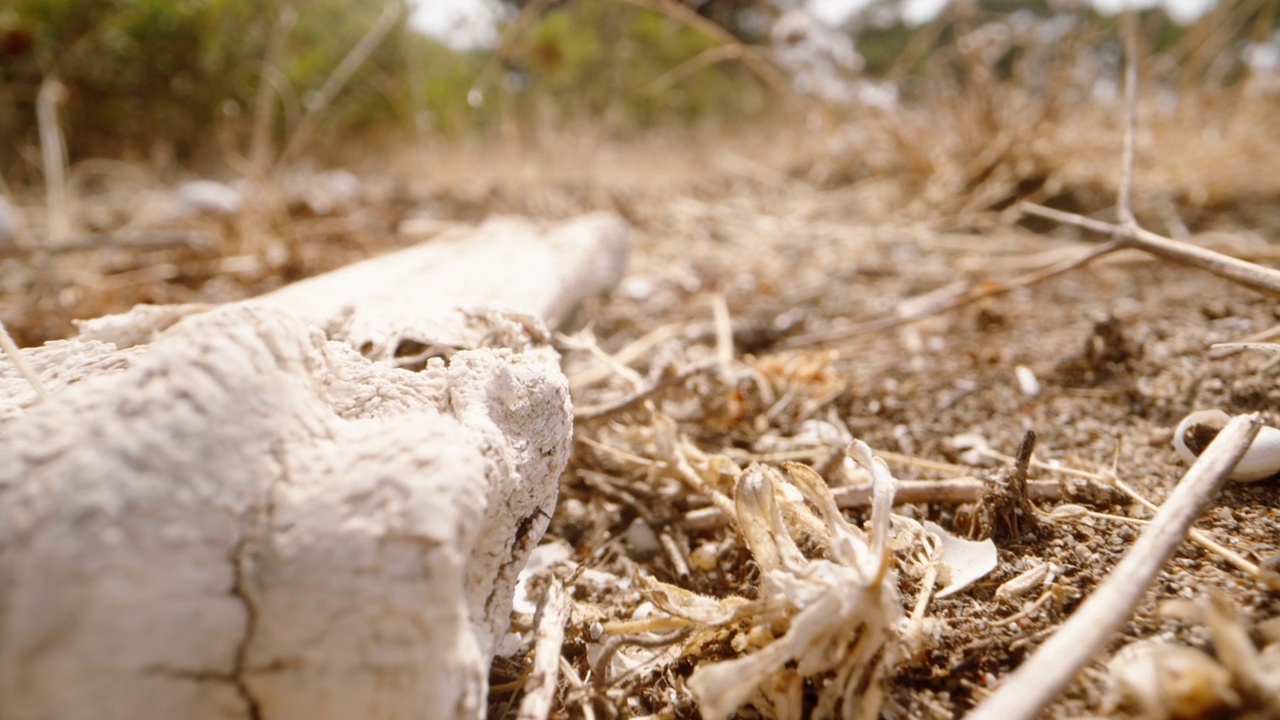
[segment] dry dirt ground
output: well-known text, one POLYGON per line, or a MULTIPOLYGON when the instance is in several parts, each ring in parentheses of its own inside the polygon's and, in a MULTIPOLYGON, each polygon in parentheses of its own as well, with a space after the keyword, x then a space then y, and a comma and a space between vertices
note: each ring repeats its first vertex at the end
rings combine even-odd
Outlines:
MULTIPOLYGON (((984 223, 940 224, 898 215, 859 184, 813 178, 813 164, 780 160, 779 141, 758 136, 722 146, 690 142, 596 148, 579 169, 569 160, 436 150, 391 178, 366 171, 363 199, 322 215, 282 191, 271 213, 261 218, 187 219, 178 229, 203 231, 212 242, 148 248, 103 246, 45 256, 10 253, 0 261, 0 316, 23 345, 71 334, 69 320, 125 310, 133 304, 231 300, 429 237, 441 227, 500 212, 555 218, 600 208, 621 212, 635 227, 630 274, 614 295, 583 311, 578 331, 560 339, 579 412, 576 450, 546 542, 567 542, 572 556, 559 572, 576 602, 562 655, 585 687, 563 686, 555 717, 697 716, 684 682, 697 661, 734 656, 733 633, 646 669, 616 674, 598 666, 602 626, 632 617, 644 600, 632 579, 637 572, 714 597, 754 594, 759 571, 731 525, 693 520, 708 504, 671 470, 660 437, 687 437, 699 451, 746 463, 794 458, 817 467, 834 487, 857 481, 831 454, 847 432, 886 456, 899 479, 994 478, 1029 429, 1036 433, 1035 461, 1101 478, 1119 477, 1158 505, 1186 470, 1171 447, 1172 429, 1191 410, 1261 411, 1274 424, 1280 395, 1270 355, 1254 351, 1216 357, 1212 343, 1237 340, 1280 323, 1277 303, 1194 269, 1175 267, 1136 253, 1118 254, 1046 282, 896 328, 858 331, 855 325, 920 307, 919 299, 1002 280, 1086 250, 1097 240, 1051 223, 1026 223, 992 212, 984 223), (587 414, 653 386, 644 400, 593 417, 587 414), (715 306, 721 302, 732 334, 732 347, 717 332, 715 306), (585 348, 593 342, 617 361, 613 367, 585 348), (964 453, 966 439, 991 449, 964 453), (732 352, 728 368, 708 364, 732 352)), ((884 717, 958 717, 980 700, 1066 619, 1133 543, 1150 511, 1118 493, 1099 491, 1071 501, 1103 515, 997 532, 998 568, 962 592, 928 604, 933 640, 888 668, 884 717), (1014 598, 997 598, 1001 584, 1042 563, 1051 563, 1053 578, 1014 598)), ((1172 640, 1215 653, 1205 624, 1167 612, 1166 600, 1224 596, 1257 647, 1276 640, 1280 591, 1201 547, 1187 543, 1161 573, 1136 614, 1046 716, 1159 717, 1160 709, 1120 700, 1105 662, 1121 647, 1144 637, 1172 640)), ((1247 560, 1275 569, 1280 525, 1276 480, 1229 486, 1197 526, 1247 560)), ((1274 199, 1198 212, 1189 239, 1270 263, 1276 254, 1257 218, 1275 219, 1274 199)), ((1174 690, 1170 717, 1270 717, 1266 708, 1223 691, 1198 706, 1174 690)), ((513 715, 530 657, 527 648, 494 664, 491 717, 513 715)), ((899 512, 965 534, 972 509, 938 501, 899 507, 899 512)), ((106 232, 130 200, 106 190, 81 197, 81 211, 106 232)), ((913 609, 920 585, 905 572, 899 576, 902 608, 913 609)), ((1069 480, 1059 469, 1032 466, 1030 480, 1069 480)), ((741 717, 774 715, 761 704, 741 717)), ((1058 206, 1081 208, 1064 190, 1058 206)), ((857 525, 868 517, 856 507, 847 515, 857 525)), ((810 700, 824 679, 803 686, 810 700)), ((1066 500, 1041 500, 1044 513, 1066 500)))

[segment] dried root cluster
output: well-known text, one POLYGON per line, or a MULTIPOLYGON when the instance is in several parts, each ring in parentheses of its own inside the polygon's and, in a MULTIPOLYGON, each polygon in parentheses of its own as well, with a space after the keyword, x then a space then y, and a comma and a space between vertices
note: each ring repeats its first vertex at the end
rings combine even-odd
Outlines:
MULTIPOLYGON (((1031 457, 1033 438, 980 482, 986 489, 964 500, 944 496, 910 495, 927 482, 897 479, 869 445, 854 439, 841 417, 844 386, 832 351, 790 351, 763 358, 699 359, 697 346, 670 337, 647 351, 648 369, 628 347, 610 356, 585 336, 559 337, 579 399, 577 449, 550 533, 557 541, 538 550, 550 561, 527 584, 565 589, 561 617, 530 588, 505 660, 494 666, 495 699, 512 704, 520 697, 534 640, 546 637, 540 618, 567 617, 555 702, 544 716, 626 717, 903 718, 948 705, 918 696, 921 679, 943 673, 965 633, 976 648, 1012 637, 1010 653, 1023 653, 1057 629, 1094 580, 1045 548, 1097 524, 1126 520, 1099 510, 1114 509, 1125 485, 1099 475, 1027 482, 1028 470, 1050 468, 1031 457), (940 516, 903 503, 949 506, 970 503, 941 515, 950 526, 987 539, 969 540, 923 518, 940 516), (956 630, 958 616, 979 614, 956 630)), ((1087 705, 1110 715, 1159 719, 1204 717, 1235 710, 1268 713, 1267 693, 1276 687, 1275 645, 1247 640, 1262 632, 1225 605, 1213 610, 1182 609, 1187 625, 1211 628, 1212 651, 1164 641, 1154 652, 1108 650, 1116 659, 1089 672, 1099 692, 1087 705)), ((883 451, 896 466, 912 459, 883 451)), ((722 346, 704 352, 725 357, 722 346)), ((997 675, 976 676, 995 685, 997 675)))
MULTIPOLYGON (((995 545, 954 538, 939 526, 892 514, 897 481, 886 464, 824 407, 843 389, 830 367, 835 354, 817 351, 736 363, 728 370, 714 364, 688 362, 698 372, 659 372, 646 379, 620 368, 612 377, 627 389, 622 401, 581 409, 575 475, 586 487, 564 498, 551 531, 566 542, 541 548, 558 561, 535 584, 553 575, 569 589, 571 610, 561 669, 566 673, 562 703, 568 713, 726 718, 741 712, 767 718, 839 717, 876 718, 885 710, 887 678, 902 663, 922 662, 934 630, 926 611, 934 585, 954 593, 995 567, 995 545), (811 466, 784 458, 814 456, 827 475, 866 492, 869 500, 865 529, 847 519, 827 479, 811 466), (708 453, 684 429, 716 427, 751 435, 753 451, 708 453), (916 599, 913 613, 905 613, 903 594, 916 599), (615 515, 600 512, 602 496, 615 515)), ((608 364, 610 359, 580 339, 560 338, 608 364)))

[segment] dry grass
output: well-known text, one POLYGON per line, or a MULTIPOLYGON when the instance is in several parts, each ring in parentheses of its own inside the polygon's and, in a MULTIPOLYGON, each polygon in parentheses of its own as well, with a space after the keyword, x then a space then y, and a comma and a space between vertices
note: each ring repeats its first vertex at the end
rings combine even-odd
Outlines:
MULTIPOLYGON (((1151 514, 1124 492, 1160 500, 1180 471, 1168 441, 1179 416, 1204 405, 1273 412, 1280 395, 1258 357, 1209 357, 1206 346, 1275 322, 1273 305, 1208 277, 1123 254, 995 296, 985 290, 1084 250, 1078 229, 1015 214, 1025 201, 1108 220, 1116 219, 1124 122, 1119 103, 1094 96, 1110 70, 1089 62, 1099 38, 1080 32, 1043 51, 1015 34, 977 25, 953 49, 937 54, 899 109, 828 112, 770 126, 659 131, 622 140, 590 127, 527 127, 514 140, 386 149, 353 166, 369 190, 358 203, 323 215, 308 209, 282 181, 265 220, 193 218, 162 229, 210 235, 212 243, 146 248, 112 246, 111 232, 161 230, 136 221, 140 192, 111 192, 121 184, 83 182, 68 201, 98 246, 55 255, 42 276, 17 252, 6 258, 0 315, 28 344, 68 333, 68 320, 124 309, 133 303, 235 299, 499 212, 561 218, 601 207, 622 213, 637 227, 631 275, 614 298, 584 311, 585 331, 560 340, 580 416, 574 456, 547 542, 565 545, 570 559, 556 569, 569 608, 551 717, 696 716, 696 698, 721 717, 745 701, 742 717, 782 718, 879 711, 882 717, 955 717, 973 707, 1079 606, 1137 537, 1131 525, 1151 514), (990 448, 1011 450, 1030 427, 1041 437, 1028 488, 1040 489, 1041 530, 996 537, 1000 563, 992 574, 951 598, 931 595, 941 573, 923 521, 958 531, 977 511, 943 498, 943 489, 999 476, 990 448), (914 495, 891 523, 880 509, 831 511, 835 498, 876 495, 842 449, 855 436, 883 456, 914 495), (1027 394, 1013 380, 1017 366, 1035 374, 1041 394, 1027 394), (785 347, 800 334, 833 331, 817 346, 785 347), (977 301, 944 314, 935 309, 972 293, 977 301), (1018 593, 1006 589, 1029 577, 1044 579, 1018 593), (966 451, 976 433, 987 451, 966 451), (813 608, 835 608, 821 625, 813 608), (843 332, 870 321, 875 332, 843 332)), ((1230 86, 1170 76, 1158 57, 1148 64, 1139 116, 1133 208, 1140 224, 1171 237, 1221 245, 1224 233, 1258 259, 1276 256, 1259 238, 1280 232, 1280 96, 1257 79, 1230 86), (1163 86, 1180 85, 1180 103, 1169 107, 1163 86)), ((1130 621, 1049 711, 1049 717, 1149 717, 1147 707, 1115 690, 1106 660, 1130 640, 1157 637, 1204 649, 1211 667, 1226 668, 1226 689, 1199 699, 1209 711, 1268 718, 1266 703, 1249 701, 1259 682, 1251 651, 1274 654, 1280 602, 1268 586, 1280 524, 1272 483, 1228 489, 1197 538, 1210 552, 1183 548, 1130 621), (1209 588, 1234 609, 1169 617, 1156 603, 1209 588), (1251 633, 1257 645, 1217 654, 1206 640, 1206 623, 1216 635, 1251 633)), ((535 618, 516 617, 531 642, 494 665, 493 716, 516 713, 526 672, 555 677, 545 658, 531 658, 535 618)), ((1211 50, 1177 51, 1189 76, 1211 50)), ((139 184, 163 200, 169 191, 143 173, 139 184)), ((543 690, 529 706, 548 713, 543 690)), ((45 226, 28 201, 29 226, 45 226)))

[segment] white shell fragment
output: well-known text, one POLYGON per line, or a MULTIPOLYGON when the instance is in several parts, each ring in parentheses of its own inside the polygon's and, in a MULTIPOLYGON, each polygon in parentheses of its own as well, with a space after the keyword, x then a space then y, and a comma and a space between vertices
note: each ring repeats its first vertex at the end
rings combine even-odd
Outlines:
POLYGON ((441 349, 484 346, 490 328, 474 321, 477 311, 494 307, 511 309, 539 318, 553 329, 567 321, 584 300, 609 292, 619 282, 627 266, 629 225, 617 215, 597 211, 546 229, 519 218, 491 218, 476 229, 462 228, 416 246, 354 264, 317 277, 306 279, 250 301, 285 308, 339 336, 371 359, 404 365, 418 360, 410 348, 420 347, 424 355, 439 354, 441 349))
POLYGON ((988 574, 997 566, 997 548, 992 540, 973 541, 958 537, 939 525, 930 521, 923 521, 923 527, 940 539, 941 560, 950 570, 949 580, 946 586, 935 595, 940 599, 959 592, 988 574))
MULTIPOLYGON (((1194 412, 1185 417, 1175 429, 1173 442, 1178 455, 1188 464, 1193 463, 1208 444, 1232 417, 1222 410, 1212 409, 1194 412)), ((1230 475, 1231 479, 1238 482, 1254 482, 1280 473, 1280 429, 1263 425, 1249 449, 1230 475)))
POLYGON ((177 189, 171 214, 177 219, 199 214, 224 217, 237 215, 244 206, 244 194, 242 190, 232 185, 210 180, 195 180, 183 184, 177 189))

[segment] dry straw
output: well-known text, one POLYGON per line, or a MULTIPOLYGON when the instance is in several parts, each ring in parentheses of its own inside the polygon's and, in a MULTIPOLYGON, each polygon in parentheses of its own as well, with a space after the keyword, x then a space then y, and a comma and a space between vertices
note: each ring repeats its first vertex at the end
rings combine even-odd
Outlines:
POLYGON ((877 718, 884 699, 883 678, 897 658, 896 632, 902 614, 890 546, 891 511, 896 481, 885 464, 863 443, 856 441, 848 449, 849 456, 871 473, 873 497, 869 534, 846 521, 824 479, 807 466, 789 464, 787 478, 770 465, 752 464, 736 481, 733 504, 735 525, 761 572, 755 600, 707 597, 654 579, 639 580, 646 597, 669 617, 662 625, 695 629, 688 646, 707 646, 717 636, 732 636, 742 620, 754 627, 758 649, 727 660, 700 664, 686 682, 705 718, 728 718, 748 701, 774 718, 798 720, 812 712, 814 717, 877 718), (805 679, 829 673, 833 679, 822 684, 813 707, 807 707, 803 697, 805 679), (815 541, 824 549, 821 557, 807 557, 796 542, 800 537, 815 541), (787 628, 781 636, 773 637, 767 629, 772 625, 787 628))

